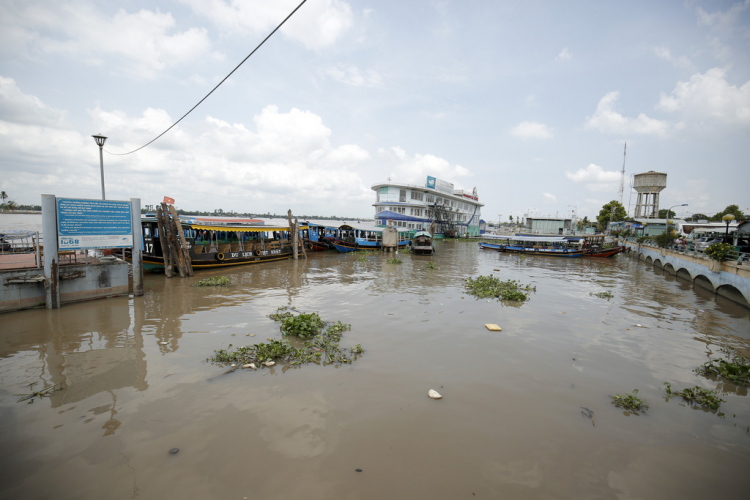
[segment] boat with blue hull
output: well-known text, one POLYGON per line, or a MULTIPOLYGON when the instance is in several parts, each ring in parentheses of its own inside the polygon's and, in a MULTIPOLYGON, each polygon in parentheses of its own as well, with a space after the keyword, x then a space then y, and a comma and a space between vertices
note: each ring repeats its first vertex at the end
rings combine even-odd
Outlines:
POLYGON ((570 241, 563 237, 529 236, 509 236, 493 238, 493 243, 484 242, 480 242, 480 248, 499 251, 499 252, 541 256, 568 258, 578 258, 583 256, 584 252, 580 245, 571 245, 570 241))
POLYGON ((333 236, 328 238, 330 244, 340 252, 345 253, 361 250, 380 250, 386 246, 390 246, 388 242, 384 245, 384 231, 388 230, 397 232, 397 245, 394 238, 394 246, 400 249, 405 248, 410 244, 410 231, 406 229, 393 227, 389 228, 372 225, 358 224, 344 224, 337 228, 333 236))

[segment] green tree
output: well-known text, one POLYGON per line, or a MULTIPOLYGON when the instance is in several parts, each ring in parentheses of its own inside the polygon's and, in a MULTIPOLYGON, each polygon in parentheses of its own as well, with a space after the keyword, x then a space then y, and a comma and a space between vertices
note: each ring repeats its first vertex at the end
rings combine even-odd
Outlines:
POLYGON ((597 217, 597 225, 600 230, 605 230, 611 220, 614 222, 624 221, 627 217, 627 211, 621 203, 615 200, 613 200, 603 206, 597 217), (612 210, 614 206, 614 215, 612 218, 612 210))
POLYGON ((695 213, 697 214, 692 214, 691 216, 686 218, 685 220, 689 222, 696 222, 700 220, 708 220, 711 218, 710 217, 704 214, 700 213, 695 213))
POLYGON ((674 211, 666 209, 660 209, 658 212, 658 218, 661 219, 672 219, 676 217, 676 213, 674 211))
POLYGON ((722 211, 715 214, 711 219, 713 221, 722 221, 722 217, 725 215, 730 214, 734 215, 736 221, 744 220, 746 216, 743 213, 736 204, 728 206, 722 211))

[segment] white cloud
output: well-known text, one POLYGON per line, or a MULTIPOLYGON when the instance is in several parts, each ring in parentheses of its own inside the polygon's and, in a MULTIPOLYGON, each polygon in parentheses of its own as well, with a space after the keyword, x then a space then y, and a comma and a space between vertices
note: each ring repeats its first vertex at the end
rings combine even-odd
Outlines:
POLYGON ((618 189, 621 177, 621 173, 616 171, 606 171, 601 167, 593 163, 584 168, 582 168, 573 173, 566 171, 566 177, 576 183, 583 184, 591 191, 597 192, 610 191, 615 191, 618 189))
POLYGON ((545 199, 545 203, 553 203, 557 201, 557 197, 554 195, 545 192, 543 195, 545 199))
POLYGON ((685 56, 677 57, 673 56, 669 48, 665 46, 660 46, 658 47, 654 47, 654 52, 656 56, 660 58, 669 62, 676 67, 682 68, 689 69, 693 68, 693 64, 691 60, 685 56))
POLYGON ((333 79, 345 84, 360 87, 379 87, 383 85, 383 80, 380 74, 372 70, 368 70, 364 72, 360 71, 357 67, 353 66, 349 67, 343 67, 341 65, 334 67, 329 67, 324 72, 333 79))
POLYGON ((528 95, 525 100, 527 105, 530 106, 534 106, 538 105, 538 101, 537 96, 533 95, 528 95))
POLYGON ((572 55, 568 48, 566 47, 561 50, 561 51, 556 57, 557 60, 564 61, 568 61, 572 59, 572 55))
POLYGON ((511 135, 521 138, 533 138, 546 139, 554 137, 554 130, 546 125, 545 124, 528 121, 525 121, 520 123, 511 130, 511 135))
POLYGON ((586 125, 602 132, 619 134, 623 135, 628 134, 639 134, 665 136, 668 130, 668 124, 667 122, 650 118, 643 113, 639 114, 637 118, 627 118, 615 111, 614 106, 619 97, 619 91, 614 91, 606 94, 599 102, 595 113, 587 119, 586 125))
POLYGON ((681 111, 686 117, 701 120, 714 120, 737 124, 750 124, 750 81, 739 87, 728 84, 724 71, 719 68, 713 68, 702 74, 696 73, 686 82, 679 82, 669 96, 663 93, 657 106, 661 110, 671 112, 681 111))
MULTIPOLYGON (((249 30, 255 33, 265 33, 276 27, 300 2, 296 0, 278 0, 274 1, 252 0, 242 2, 219 0, 182 0, 197 13, 208 18, 223 30, 243 35, 249 30)), ((299 42, 310 50, 319 50, 335 43, 353 25, 353 17, 350 5, 342 0, 317 0, 303 5, 281 28, 280 33, 289 38, 299 42)))
POLYGON ((17 1, 11 1, 0 4, 0 27, 2 46, 6 52, 34 55, 65 56, 93 65, 101 65, 106 58, 122 57, 122 71, 141 77, 150 78, 163 69, 194 61, 209 50, 211 44, 204 28, 189 28, 183 31, 175 31, 176 22, 171 14, 143 9, 132 14, 121 9, 111 16, 104 15, 86 2, 51 2, 43 6, 17 1))
POLYGON ((732 31, 741 13, 750 7, 750 0, 736 3, 726 11, 717 11, 713 13, 708 13, 699 6, 696 9, 697 16, 700 23, 710 27, 718 32, 726 34, 732 31))
POLYGON ((391 165, 392 170, 386 177, 390 176, 391 180, 395 182, 423 185, 428 175, 440 178, 454 184, 456 189, 468 189, 470 186, 462 186, 461 181, 473 175, 469 170, 459 165, 452 165, 446 160, 430 154, 415 154, 410 156, 401 147, 393 147, 389 150, 381 150, 384 162, 391 165))
POLYGON ((64 118, 65 113, 63 111, 54 109, 47 106, 35 96, 24 94, 22 93, 13 79, 0 76, 0 120, 21 124, 35 124, 44 125, 50 127, 60 127, 64 118))

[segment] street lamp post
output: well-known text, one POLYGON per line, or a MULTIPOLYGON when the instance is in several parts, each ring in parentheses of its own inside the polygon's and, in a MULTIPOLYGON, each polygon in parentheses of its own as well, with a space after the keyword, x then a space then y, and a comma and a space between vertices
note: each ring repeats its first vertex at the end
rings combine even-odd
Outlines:
POLYGON ((724 242, 726 243, 728 239, 728 227, 731 221, 735 220, 735 216, 732 214, 727 214, 722 217, 722 220, 724 220, 726 224, 726 228, 724 242))
POLYGON ((666 231, 668 235, 669 233, 670 220, 669 216, 671 211, 671 208, 674 208, 678 206, 688 206, 688 204, 677 204, 679 205, 675 205, 669 208, 666 215, 667 215, 667 220, 666 231))
POLYGON ((106 141, 107 137, 100 135, 93 135, 92 137, 94 138, 96 143, 100 149, 100 166, 101 178, 102 196, 102 200, 105 200, 105 187, 104 182, 103 159, 103 147, 106 141))

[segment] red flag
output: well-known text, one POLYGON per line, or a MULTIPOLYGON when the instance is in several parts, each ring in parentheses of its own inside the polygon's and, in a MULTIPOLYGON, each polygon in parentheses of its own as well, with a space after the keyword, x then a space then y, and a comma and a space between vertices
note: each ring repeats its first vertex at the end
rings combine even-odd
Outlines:
POLYGON ((175 201, 174 199, 166 196, 164 196, 163 203, 171 205, 174 205, 175 201))

